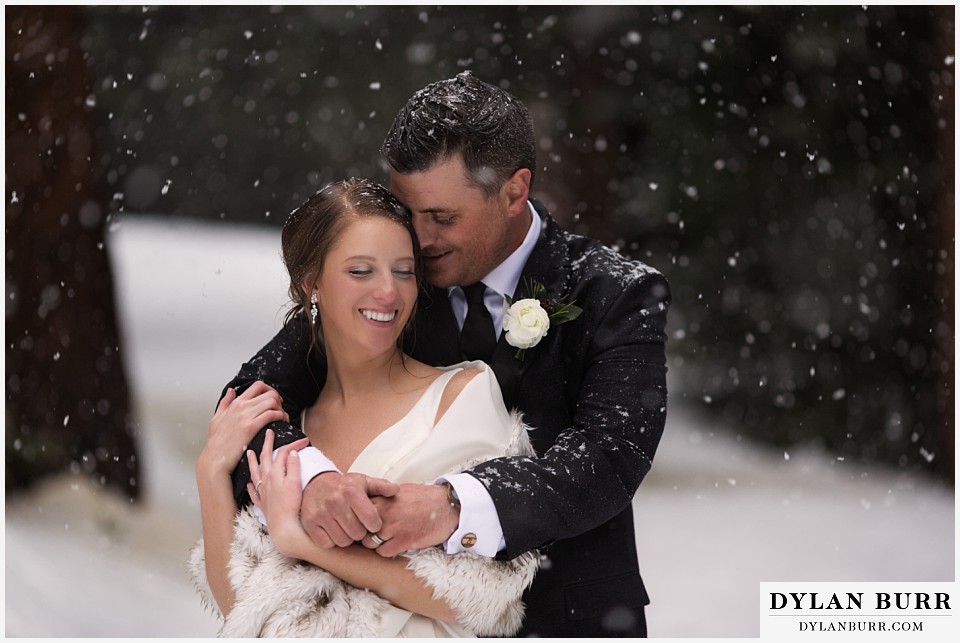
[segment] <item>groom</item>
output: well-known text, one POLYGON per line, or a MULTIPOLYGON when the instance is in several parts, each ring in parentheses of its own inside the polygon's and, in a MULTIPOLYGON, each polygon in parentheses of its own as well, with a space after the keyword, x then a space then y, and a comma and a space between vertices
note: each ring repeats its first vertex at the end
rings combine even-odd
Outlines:
MULTIPOLYGON (((317 451, 314 471, 306 476, 301 520, 319 546, 343 546, 358 540, 385 556, 441 544, 451 554, 465 551, 508 559, 538 547, 543 564, 524 600, 528 608, 520 636, 646 636, 645 606, 649 601, 638 568, 631 500, 650 466, 664 427, 666 411, 665 322, 671 294, 663 275, 646 265, 626 259, 598 242, 563 231, 542 204, 528 196, 536 168, 533 125, 525 106, 512 95, 465 72, 417 91, 399 113, 381 149, 390 167, 390 188, 411 210, 422 253, 426 282, 406 350, 431 366, 482 358, 494 368, 508 408, 519 408, 529 426, 537 457, 503 457, 433 485, 391 485, 356 474, 342 474, 317 451), (503 297, 527 298, 534 283, 546 311, 561 297, 583 309, 577 319, 551 327, 542 340, 519 356, 503 331, 503 297)), ((279 390, 290 418, 296 418, 315 400, 326 371, 321 359, 307 360, 306 324, 293 319, 226 386, 241 389, 260 379, 279 390)), ((233 475, 237 502, 245 505, 249 471, 242 460, 233 475)), ((298 427, 274 422, 279 445, 302 436, 298 427)), ((259 451, 263 432, 250 447, 259 451)))

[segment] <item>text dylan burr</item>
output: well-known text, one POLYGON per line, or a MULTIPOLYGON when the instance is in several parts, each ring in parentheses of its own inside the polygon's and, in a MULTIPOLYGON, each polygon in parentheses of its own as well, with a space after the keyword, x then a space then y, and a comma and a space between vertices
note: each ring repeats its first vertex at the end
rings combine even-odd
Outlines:
MULTIPOLYGON (((839 595, 835 593, 821 596, 816 592, 771 592, 771 610, 787 609, 810 610, 863 610, 865 597, 863 592, 848 592, 839 595)), ((949 593, 939 592, 932 593, 920 592, 874 592, 866 606, 880 610, 951 610, 949 602, 950 598, 949 593)))

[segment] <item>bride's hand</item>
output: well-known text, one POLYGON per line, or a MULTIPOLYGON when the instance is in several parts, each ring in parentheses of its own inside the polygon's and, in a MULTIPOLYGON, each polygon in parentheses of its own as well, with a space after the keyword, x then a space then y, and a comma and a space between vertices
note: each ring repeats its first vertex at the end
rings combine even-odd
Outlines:
POLYGON ((264 513, 272 540, 282 554, 297 558, 298 545, 309 544, 309 536, 300 524, 299 515, 302 496, 298 450, 306 446, 309 441, 305 438, 281 447, 273 458, 274 431, 267 430, 259 461, 252 450, 246 451, 251 474, 251 481, 246 488, 255 505, 264 513))
POLYGON ((198 459, 197 470, 210 475, 229 475, 243 456, 247 445, 263 427, 272 422, 280 420, 289 421, 289 417, 282 407, 280 395, 265 383, 258 381, 238 396, 233 388, 229 389, 221 400, 209 425, 207 441, 198 459))

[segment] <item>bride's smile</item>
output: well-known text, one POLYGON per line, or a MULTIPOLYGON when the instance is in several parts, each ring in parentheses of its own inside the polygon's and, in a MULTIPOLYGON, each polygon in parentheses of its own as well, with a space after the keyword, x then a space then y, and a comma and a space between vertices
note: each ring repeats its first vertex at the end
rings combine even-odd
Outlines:
POLYGON ((372 321, 384 323, 387 322, 391 322, 396 318, 397 311, 395 310, 388 312, 379 312, 361 309, 360 312, 363 316, 372 321))

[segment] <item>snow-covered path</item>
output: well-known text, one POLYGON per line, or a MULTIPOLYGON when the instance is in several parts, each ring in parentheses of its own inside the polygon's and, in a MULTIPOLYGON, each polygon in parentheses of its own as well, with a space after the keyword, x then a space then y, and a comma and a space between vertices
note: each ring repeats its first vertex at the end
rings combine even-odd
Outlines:
MULTIPOLYGON (((160 219, 130 218, 115 227, 108 242, 117 278, 128 365, 142 431, 146 501, 134 508, 70 475, 49 481, 27 497, 7 498, 5 520, 5 634, 9 637, 170 637, 214 635, 217 620, 203 612, 185 572, 186 553, 200 532, 192 470, 219 390, 240 364, 280 327, 286 288, 278 254, 278 230, 160 219)), ((883 468, 856 466, 819 451, 796 450, 786 454, 738 441, 674 403, 656 462, 635 501, 641 567, 653 601, 647 613, 652 637, 755 637, 759 635, 759 581, 946 581, 955 579, 955 509, 953 489, 883 468)))

